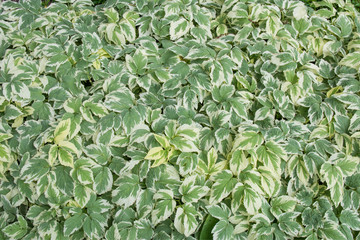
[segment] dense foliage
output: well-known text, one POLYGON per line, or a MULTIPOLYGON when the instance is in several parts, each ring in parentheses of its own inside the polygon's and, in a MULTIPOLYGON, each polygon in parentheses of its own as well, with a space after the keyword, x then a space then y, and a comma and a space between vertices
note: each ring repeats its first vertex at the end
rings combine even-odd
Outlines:
POLYGON ((47 5, 38 0, 21 0, 17 2, 5 1, 0 4, 0 239, 212 239, 324 239, 341 240, 360 239, 360 169, 359 165, 360 147, 360 15, 350 0, 294 1, 288 0, 110 0, 94 7, 92 0, 60 0, 47 5))

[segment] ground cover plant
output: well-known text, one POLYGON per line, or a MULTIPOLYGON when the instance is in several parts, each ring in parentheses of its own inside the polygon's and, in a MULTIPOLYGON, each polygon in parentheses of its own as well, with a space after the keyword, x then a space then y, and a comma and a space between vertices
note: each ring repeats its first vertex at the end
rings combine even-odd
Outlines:
POLYGON ((96 5, 90 0, 30 1, 0 2, 0 239, 214 239, 218 240, 237 239, 322 239, 341 240, 360 239, 360 169, 359 164, 360 148, 360 15, 355 6, 356 1, 344 0, 302 1, 278 0, 152 0, 109 0, 96 5))

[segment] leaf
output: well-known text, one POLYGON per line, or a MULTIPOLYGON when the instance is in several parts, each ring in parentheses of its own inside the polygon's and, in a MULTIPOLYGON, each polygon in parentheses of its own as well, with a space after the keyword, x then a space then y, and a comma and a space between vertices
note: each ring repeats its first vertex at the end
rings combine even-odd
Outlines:
POLYGON ((207 207, 207 209, 210 215, 220 220, 227 220, 231 215, 230 209, 224 204, 222 202, 220 206, 216 205, 211 206, 207 207))
POLYGON ((58 154, 58 146, 54 145, 52 145, 49 151, 49 156, 48 161, 50 166, 53 166, 57 158, 58 154))
POLYGON ((98 194, 103 194, 111 190, 112 189, 113 181, 113 176, 109 168, 107 167, 101 167, 100 171, 99 171, 95 177, 94 182, 95 186, 95 190, 97 193, 98 194))
POLYGON ((211 204, 214 204, 219 202, 230 194, 236 182, 236 179, 234 179, 232 173, 228 170, 224 170, 220 172, 213 176, 214 183, 211 189, 210 194, 210 198, 209 200, 211 204))
POLYGON ((332 165, 329 163, 324 163, 321 168, 320 173, 323 175, 325 180, 326 180, 328 187, 329 188, 331 188, 338 182, 342 183, 343 181, 343 176, 340 168, 334 165, 332 165))
POLYGON ((180 150, 182 152, 198 152, 199 150, 193 141, 187 139, 182 137, 176 137, 172 139, 170 139, 170 143, 175 146, 175 148, 180 150))
POLYGON ((184 35, 189 31, 190 27, 190 26, 187 20, 186 20, 182 17, 181 17, 176 21, 174 21, 170 23, 170 36, 171 40, 175 40, 183 36, 184 35))
POLYGON ((252 215, 256 214, 256 212, 260 209, 262 201, 258 193, 249 188, 245 188, 244 191, 244 205, 247 210, 248 213, 252 215))
MULTIPOLYGON (((164 149, 165 147, 165 149, 170 147, 170 144, 168 140, 165 136, 161 136, 156 134, 154 136, 158 143, 160 143, 160 144, 164 149)), ((146 156, 145 159, 147 159, 146 156)))
POLYGON ((105 107, 111 111, 120 112, 120 113, 128 109, 133 106, 133 100, 134 96, 133 93, 126 88, 122 88, 121 91, 119 91, 113 92, 107 95, 106 94, 106 98, 104 102, 105 107))
POLYGON ((249 132, 244 132, 239 134, 235 140, 233 149, 246 150, 252 149, 261 144, 262 144, 263 140, 262 136, 258 133, 253 131, 247 131, 249 132))
POLYGON ((164 157, 165 156, 165 152, 167 152, 161 147, 157 147, 150 149, 146 156, 145 155, 145 159, 150 160, 156 160, 164 157))
POLYGON ((28 160, 27 160, 21 170, 21 176, 29 181, 38 180, 45 175, 50 171, 50 167, 49 163, 45 159, 39 158, 32 158, 28 160))
POLYGON ((147 63, 147 58, 142 51, 138 50, 137 50, 132 57, 130 55, 126 55, 126 63, 127 67, 131 73, 136 74, 144 74, 146 65, 147 63))
POLYGON ((221 220, 215 225, 211 232, 213 234, 213 238, 222 240, 231 239, 234 229, 233 225, 227 221, 223 220, 221 220))
POLYGON ((348 225, 352 230, 359 231, 360 227, 360 218, 357 212, 349 209, 346 209, 342 210, 342 211, 339 219, 341 223, 348 225))
MULTIPOLYGON (((277 148, 273 149, 275 150, 275 152, 270 148, 267 147, 267 145, 263 146, 260 146, 256 151, 256 155, 259 160, 263 162, 266 167, 269 168, 274 175, 275 176, 279 175, 281 171, 280 166, 281 160, 276 152, 277 148)), ((282 150, 281 152, 286 152, 282 150)))
POLYGON ((137 175, 133 174, 129 174, 117 180, 118 186, 115 190, 112 191, 112 201, 117 204, 123 206, 128 207, 135 203, 137 197, 140 191, 139 179, 137 175))
POLYGON ((346 156, 346 158, 338 160, 336 164, 340 169, 344 176, 349 176, 353 174, 356 170, 356 168, 360 161, 360 158, 358 157, 350 156, 346 156))
POLYGON ((79 184, 77 184, 74 189, 74 196, 75 200, 79 205, 82 208, 84 208, 87 203, 89 202, 92 191, 89 187, 79 184))
POLYGON ((70 119, 68 119, 60 121, 56 128, 54 132, 54 142, 57 144, 65 139, 68 135, 70 131, 70 126, 71 122, 70 119))
POLYGON ((358 69, 360 66, 360 53, 355 52, 347 54, 344 58, 343 57, 339 63, 340 65, 344 65, 349 67, 352 68, 358 69))
POLYGON ((271 202, 271 206, 272 206, 271 210, 277 214, 278 214, 282 213, 278 210, 282 210, 284 212, 289 212, 294 211, 297 201, 295 198, 288 196, 280 196, 276 198, 274 198, 271 202))
POLYGON ((180 194, 182 194, 182 202, 188 203, 195 202, 196 202, 203 197, 210 191, 209 187, 205 186, 201 186, 195 185, 194 187, 194 183, 196 180, 195 176, 189 176, 188 178, 187 176, 181 185, 179 191, 180 194))
POLYGON ((90 184, 92 184, 94 181, 93 173, 89 168, 85 167, 79 167, 72 170, 73 173, 76 173, 77 178, 80 183, 85 185, 90 184))
POLYGON ((84 151, 87 156, 93 159, 98 163, 102 165, 106 164, 109 160, 111 156, 110 150, 104 145, 103 144, 99 144, 95 145, 96 144, 90 144, 84 148, 84 151))
POLYGON ((76 146, 72 143, 68 141, 62 141, 58 143, 58 146, 65 150, 70 151, 68 152, 72 152, 76 154, 78 153, 78 150, 76 146))
POLYGON ((341 37, 345 37, 343 38, 349 37, 352 31, 352 24, 351 22, 346 15, 342 14, 337 18, 336 23, 339 27, 341 31, 341 37))
POLYGON ((28 230, 28 226, 26 220, 20 215, 18 215, 18 222, 16 222, 7 226, 2 230, 6 235, 7 236, 12 239, 19 239, 23 238, 26 234, 28 230))
POLYGON ((337 227, 332 224, 326 224, 329 225, 329 226, 325 228, 322 228, 320 231, 322 235, 325 239, 334 240, 346 240, 346 238, 343 233, 336 228, 337 227))
POLYGON ((190 204, 185 204, 184 206, 177 209, 175 217, 174 225, 177 231, 183 234, 187 237, 188 237, 195 232, 198 226, 198 223, 196 219, 197 213, 196 209, 190 204))
POLYGON ((218 220, 210 215, 207 215, 206 219, 203 224, 202 226, 200 235, 199 239, 203 240, 210 239, 212 238, 212 234, 211 231, 215 225, 218 221, 218 220))
POLYGON ((61 148, 58 149, 58 154, 59 160, 62 165, 71 167, 72 168, 74 167, 73 156, 67 151, 61 148))
MULTIPOLYGON (((169 190, 161 190, 154 194, 154 200, 157 200, 156 201, 155 205, 151 214, 152 223, 156 226, 156 225, 170 217, 173 212, 174 212, 176 204, 175 200, 173 200, 173 192, 169 190)), ((189 225, 187 230, 191 230, 191 225, 189 225)))
POLYGON ((291 236, 298 236, 302 229, 301 230, 301 226, 295 219, 300 213, 289 212, 287 213, 282 213, 279 217, 279 226, 280 230, 286 233, 291 236))
POLYGON ((65 236, 69 236, 73 234, 74 232, 80 230, 78 229, 82 228, 86 215, 81 213, 78 213, 65 220, 64 225, 64 234, 65 236))

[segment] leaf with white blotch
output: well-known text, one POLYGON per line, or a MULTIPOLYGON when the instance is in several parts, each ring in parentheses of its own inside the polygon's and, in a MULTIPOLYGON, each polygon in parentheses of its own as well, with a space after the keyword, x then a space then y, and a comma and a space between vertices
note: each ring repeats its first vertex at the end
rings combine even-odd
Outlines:
POLYGON ((356 52, 355 52, 347 54, 344 58, 343 57, 339 63, 340 65, 344 65, 352 68, 359 69, 360 65, 360 53, 356 52))
POLYGON ((193 141, 185 138, 183 137, 176 137, 172 139, 170 139, 170 143, 175 146, 175 148, 180 150, 182 152, 198 152, 199 150, 193 141))
POLYGON ((344 176, 350 176, 356 171, 356 167, 357 167, 360 161, 360 158, 355 156, 354 156, 349 155, 344 158, 337 161, 336 166, 338 166, 342 172, 344 176))
POLYGON ((198 221, 197 223, 196 217, 198 213, 196 209, 193 205, 186 203, 181 207, 177 209, 174 222, 174 225, 177 231, 183 234, 187 237, 188 237, 195 232, 198 226, 198 221))
POLYGON ((112 173, 108 167, 100 167, 99 170, 96 170, 97 172, 96 176, 95 174, 94 182, 95 190, 97 193, 98 194, 103 194, 111 190, 113 182, 113 177, 112 173))
POLYGON ((61 164, 65 166, 72 167, 74 166, 73 157, 69 152, 63 149, 59 148, 58 151, 58 157, 61 164))
POLYGON ((84 149, 84 153, 89 157, 93 159, 98 163, 102 165, 106 164, 110 159, 111 155, 109 148, 102 144, 93 144, 86 146, 84 149))
POLYGON ((234 179, 232 173, 228 170, 224 170, 213 176, 213 178, 214 184, 212 185, 210 193, 210 198, 209 200, 212 205, 221 201, 231 193, 236 182, 236 181, 235 177, 234 179))
POLYGON ((259 133, 252 131, 246 131, 248 132, 239 133, 236 138, 233 145, 233 149, 238 150, 236 149, 245 150, 253 149, 255 148, 263 142, 263 138, 260 133, 259 133))
POLYGON ((219 205, 215 205, 207 207, 207 209, 210 215, 220 220, 227 220, 229 219, 231 215, 231 211, 230 210, 225 203, 220 203, 220 207, 219 205))
POLYGON ((171 190, 167 190, 163 189, 165 190, 160 190, 156 193, 155 193, 153 198, 156 202, 151 214, 152 223, 156 226, 156 225, 170 217, 173 212, 174 212, 176 204, 175 200, 173 198, 174 196, 172 191, 171 190))
POLYGON ((65 119, 67 120, 60 121, 56 128, 54 132, 54 142, 57 144, 62 141, 66 138, 70 131, 70 127, 71 121, 70 119, 65 119))
POLYGON ((302 229, 300 224, 296 221, 296 217, 301 214, 300 213, 294 212, 285 212, 287 213, 282 213, 278 218, 279 223, 278 225, 280 229, 280 230, 286 233, 290 236, 294 236, 292 237, 298 236, 302 229))
POLYGON ((18 221, 9 225, 6 226, 2 231, 11 239, 22 239, 26 234, 28 230, 28 226, 27 222, 23 216, 19 215, 17 215, 17 217, 18 221))
POLYGON ((280 196, 273 199, 272 198, 271 205, 271 211, 274 215, 278 215, 282 213, 282 211, 285 212, 290 212, 294 210, 297 202, 298 201, 294 198, 289 196, 283 195, 285 196, 280 196))
POLYGON ((188 21, 182 17, 181 17, 176 21, 172 21, 170 25, 170 36, 171 40, 175 40, 181 37, 186 34, 189 30, 190 29, 190 25, 188 21))
POLYGON ((122 112, 130 108, 134 105, 133 98, 134 100, 134 95, 130 90, 126 88, 122 88, 121 90, 117 91, 111 93, 106 95, 106 98, 104 104, 105 107, 112 111, 118 112, 122 112))
POLYGON ((92 190, 92 189, 84 185, 78 184, 77 184, 74 189, 74 196, 75 200, 79 205, 82 208, 84 208, 86 204, 87 204, 90 199, 90 197, 93 191, 92 190))
POLYGON ((154 136, 157 141, 162 147, 166 149, 166 148, 170 147, 170 144, 168 140, 165 136, 161 136, 156 134, 154 136))
POLYGON ((140 192, 140 185, 139 178, 137 175, 133 174, 128 174, 116 180, 114 184, 118 186, 115 190, 112 191, 112 201, 117 204, 123 206, 128 207, 135 203, 137 197, 140 192))
POLYGON ((209 187, 205 186, 195 185, 196 180, 196 176, 194 174, 193 176, 189 176, 185 178, 179 189, 179 193, 182 194, 182 202, 190 203, 192 202, 196 202, 203 197, 210 191, 209 187))
POLYGON ((327 221, 324 223, 324 227, 319 230, 320 233, 322 238, 324 239, 331 240, 345 240, 347 239, 343 233, 339 230, 336 223, 331 221, 327 221))
POLYGON ((85 219, 86 215, 82 213, 77 213, 64 221, 64 234, 65 236, 69 236, 82 227, 85 219))
POLYGON ((132 55, 134 56, 126 55, 126 65, 129 71, 133 74, 137 74, 141 75, 145 73, 146 67, 145 69, 147 62, 147 58, 142 51, 138 50, 132 55))
POLYGON ((151 148, 148 152, 144 159, 151 160, 156 160, 164 157, 166 151, 161 147, 153 147, 155 148, 151 148))
POLYGON ((75 168, 71 170, 71 175, 81 183, 85 185, 90 184, 92 184, 94 181, 93 173, 91 169, 87 167, 83 166, 79 166, 81 167, 75 167, 75 168))
POLYGON ((233 237, 234 228, 232 224, 226 220, 222 220, 218 222, 217 222, 211 232, 213 234, 213 238, 219 240, 225 240, 232 239, 233 237))
POLYGON ((242 170, 244 170, 249 165, 249 161, 248 158, 246 158, 244 151, 240 150, 236 150, 232 155, 230 160, 229 163, 230 169, 235 176, 239 176, 240 175, 242 170))

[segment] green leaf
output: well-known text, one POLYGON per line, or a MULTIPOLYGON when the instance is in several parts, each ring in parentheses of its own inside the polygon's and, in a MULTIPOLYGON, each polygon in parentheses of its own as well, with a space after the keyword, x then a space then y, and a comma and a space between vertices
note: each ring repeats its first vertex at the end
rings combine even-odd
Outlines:
MULTIPOLYGON (((164 149, 165 147, 165 149, 170 147, 170 144, 168 140, 165 136, 161 136, 156 134, 154 136, 158 143, 160 143, 160 144, 164 149)), ((145 159, 147 159, 146 157, 145 159)))
POLYGON ((360 158, 358 157, 351 156, 349 155, 344 158, 337 161, 336 166, 338 166, 343 174, 343 176, 350 176, 356 171, 356 167, 357 167, 360 161, 360 158))
POLYGON ((247 210, 248 213, 254 215, 260 209, 262 201, 261 198, 258 193, 255 192, 255 191, 248 187, 247 186, 244 190, 244 205, 247 210))
POLYGON ((50 148, 49 152, 49 156, 48 161, 50 166, 53 166, 56 160, 57 160, 58 152, 58 146, 56 145, 52 145, 50 148))
POLYGON ((21 170, 21 176, 29 181, 38 180, 45 175, 50 171, 50 166, 47 160, 40 158, 32 158, 28 160, 27 160, 21 170))
POLYGON ((199 239, 203 240, 207 240, 212 238, 212 235, 211 231, 214 227, 218 220, 210 215, 207 215, 207 216, 205 220, 201 229, 201 231, 199 239))
POLYGON ((13 120, 15 119, 23 114, 21 110, 18 108, 12 105, 8 105, 6 108, 4 118, 6 120, 13 120))
POLYGON ((341 35, 340 36, 344 38, 349 37, 352 31, 352 24, 348 17, 346 15, 342 14, 337 18, 336 23, 339 27, 341 31, 341 35))
POLYGON ((277 215, 281 214, 281 210, 284 212, 290 212, 294 211, 297 201, 295 198, 288 196, 280 196, 276 198, 274 198, 271 202, 271 211, 277 215))
POLYGON ((111 154, 109 150, 105 145, 101 144, 96 144, 98 145, 92 144, 89 145, 85 147, 87 148, 84 148, 84 151, 87 156, 93 159, 99 164, 103 165, 107 163, 110 160, 111 154))
POLYGON ((148 153, 147 154, 144 159, 151 160, 156 160, 164 157, 165 156, 165 152, 167 152, 161 147, 155 147, 151 149, 150 149, 148 153))

